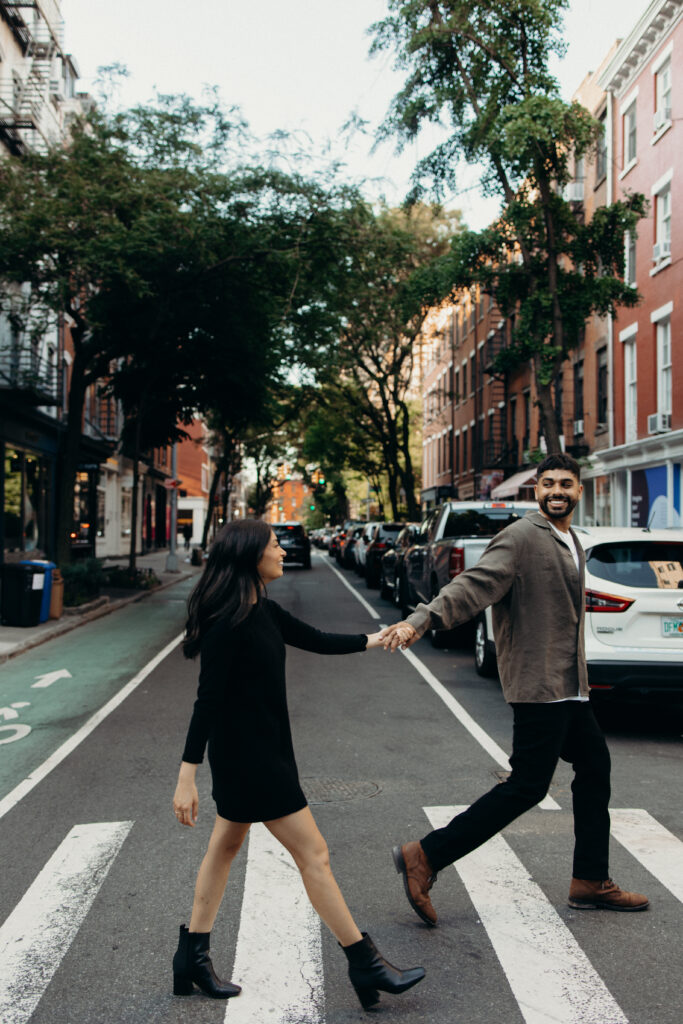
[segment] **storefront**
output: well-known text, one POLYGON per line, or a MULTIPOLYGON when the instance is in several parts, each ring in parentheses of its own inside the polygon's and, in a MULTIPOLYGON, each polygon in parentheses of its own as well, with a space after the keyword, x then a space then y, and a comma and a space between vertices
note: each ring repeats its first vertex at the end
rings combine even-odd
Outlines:
POLYGON ((27 557, 48 558, 54 555, 57 472, 57 457, 61 425, 52 417, 31 409, 30 417, 12 412, 10 402, 6 402, 0 417, 0 562, 21 560, 27 557))

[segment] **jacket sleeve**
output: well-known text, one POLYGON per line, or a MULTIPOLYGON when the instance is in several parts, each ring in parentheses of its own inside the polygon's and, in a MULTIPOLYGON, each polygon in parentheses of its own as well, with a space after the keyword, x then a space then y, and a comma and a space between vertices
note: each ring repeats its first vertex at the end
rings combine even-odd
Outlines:
POLYGON ((234 632, 224 623, 217 623, 207 634, 202 641, 200 657, 200 670, 197 696, 187 734, 182 760, 192 764, 198 764, 202 762, 212 725, 216 721, 229 681, 229 676, 234 662, 236 641, 234 632))
POLYGON ((275 601, 268 601, 269 607, 278 625, 285 644, 304 650, 322 654, 342 654, 362 652, 366 649, 367 641, 367 634, 343 634, 323 632, 296 618, 282 608, 275 601))
POLYGON ((438 595, 428 604, 420 603, 406 621, 422 636, 429 628, 440 629, 449 629, 469 621, 487 607, 500 601, 510 589, 516 576, 522 537, 517 523, 504 529, 492 539, 476 565, 460 574, 442 588, 438 595))

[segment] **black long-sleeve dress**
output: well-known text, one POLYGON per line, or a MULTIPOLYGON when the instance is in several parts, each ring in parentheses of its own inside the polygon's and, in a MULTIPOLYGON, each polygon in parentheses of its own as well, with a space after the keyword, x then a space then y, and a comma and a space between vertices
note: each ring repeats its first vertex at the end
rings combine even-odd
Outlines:
POLYGON ((333 634, 322 632, 295 618, 273 601, 265 600, 254 608, 243 622, 232 628, 223 621, 215 622, 202 641, 198 693, 188 731, 183 758, 187 762, 197 764, 202 761, 207 741, 213 788, 212 793, 220 816, 236 822, 269 821, 302 809, 307 802, 300 785, 294 753, 287 705, 285 671, 285 645, 323 654, 342 654, 364 651, 367 643, 367 635, 333 634))

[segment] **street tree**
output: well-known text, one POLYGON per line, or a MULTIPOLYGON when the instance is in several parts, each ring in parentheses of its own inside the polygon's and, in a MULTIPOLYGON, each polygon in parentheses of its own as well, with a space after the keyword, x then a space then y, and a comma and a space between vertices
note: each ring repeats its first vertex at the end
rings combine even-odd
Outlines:
POLYGON ((562 55, 561 19, 568 0, 388 0, 389 16, 373 26, 375 51, 393 50, 398 68, 405 72, 405 84, 394 99, 380 135, 404 145, 430 123, 439 123, 445 138, 415 168, 413 199, 431 188, 437 196, 458 187, 458 172, 463 160, 481 166, 484 192, 501 197, 502 209, 498 220, 484 232, 467 232, 455 239, 450 253, 420 278, 426 300, 439 300, 455 287, 476 284, 494 297, 503 315, 515 317, 512 345, 498 358, 499 371, 529 362, 533 368, 542 429, 549 451, 560 450, 559 434, 553 408, 552 385, 561 364, 580 341, 582 328, 590 314, 610 315, 618 305, 635 305, 638 293, 624 281, 624 240, 645 210, 644 198, 637 194, 596 211, 589 223, 584 223, 562 196, 562 188, 570 179, 573 162, 601 145, 601 126, 580 104, 564 102, 548 66, 552 55, 562 55))

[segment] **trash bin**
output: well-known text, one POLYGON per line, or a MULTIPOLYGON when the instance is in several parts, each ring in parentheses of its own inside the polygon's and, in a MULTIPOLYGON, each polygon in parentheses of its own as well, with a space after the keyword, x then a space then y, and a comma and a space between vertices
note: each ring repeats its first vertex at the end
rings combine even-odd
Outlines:
POLYGON ((60 619, 63 613, 64 597, 64 579, 59 569, 56 568, 52 570, 52 582, 49 615, 49 619, 60 619))
POLYGON ((191 564, 194 566, 199 566, 203 565, 203 553, 202 549, 198 547, 193 547, 191 554, 191 564))
POLYGON ((51 591, 52 585, 52 572, 56 568, 55 563, 45 560, 26 560, 19 563, 21 565, 26 565, 41 569, 44 573, 44 580, 42 588, 42 597, 39 622, 46 622, 50 616, 51 591))
POLYGON ((28 627, 37 625, 40 621, 46 577, 46 570, 44 566, 27 563, 10 563, 3 566, 2 604, 1 611, 3 625, 28 627))

